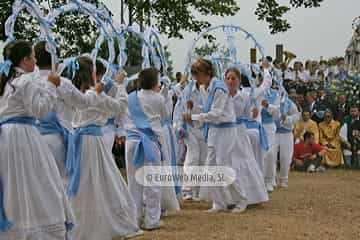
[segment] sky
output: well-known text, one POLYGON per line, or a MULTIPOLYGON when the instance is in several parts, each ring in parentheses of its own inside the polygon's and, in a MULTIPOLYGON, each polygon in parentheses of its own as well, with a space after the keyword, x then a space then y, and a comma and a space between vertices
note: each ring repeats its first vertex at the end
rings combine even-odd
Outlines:
MULTIPOLYGON (((317 60, 322 56, 325 58, 336 56, 343 56, 346 48, 352 36, 352 22, 354 18, 360 15, 360 0, 324 0, 320 8, 305 9, 301 8, 290 12, 286 16, 292 27, 288 32, 274 35, 271 35, 266 23, 258 21, 254 13, 257 4, 257 0, 238 0, 238 5, 241 9, 235 16, 227 17, 198 16, 207 20, 215 26, 222 24, 231 24, 240 26, 252 33, 265 49, 265 54, 275 56, 275 44, 283 44, 285 49, 297 54, 297 60, 303 61, 307 59, 312 59, 317 60)), ((172 54, 172 59, 174 63, 175 71, 179 71, 183 70, 186 60, 187 52, 197 34, 184 33, 184 39, 168 39, 164 35, 162 39, 165 44, 169 44, 169 48, 172 54)), ((112 9, 116 19, 120 13, 118 0, 104 0, 105 4, 112 9)), ((239 36, 240 41, 237 42, 239 48, 248 59, 250 46, 239 36)), ((288 2, 290 1, 281 0, 281 2, 288 2)))
MULTIPOLYGON (((296 9, 285 16, 293 27, 289 31, 275 35, 271 35, 266 23, 258 21, 254 13, 257 4, 257 0, 238 0, 238 4, 240 11, 234 16, 228 17, 196 16, 207 20, 215 26, 222 24, 231 24, 240 26, 252 33, 265 49, 265 54, 275 56, 275 44, 283 44, 285 49, 297 54, 297 60, 318 59, 322 56, 325 58, 336 56, 342 56, 350 40, 352 33, 352 20, 356 17, 360 15, 360 0, 324 0, 320 8, 306 9, 296 9)), ((165 36, 162 36, 163 43, 169 45, 169 49, 172 55, 172 59, 174 63, 175 71, 182 71, 186 62, 187 53, 191 44, 196 36, 194 33, 184 33, 184 39, 169 39, 165 36)), ((244 59, 248 59, 249 53, 250 43, 245 41, 239 33, 236 43, 240 53, 244 59)), ((114 15, 115 21, 120 19, 120 0, 103 0, 110 10, 111 9, 114 15)), ((217 32, 216 35, 221 41, 221 33, 217 32)), ((279 0, 284 3, 289 2, 288 0, 279 0)))

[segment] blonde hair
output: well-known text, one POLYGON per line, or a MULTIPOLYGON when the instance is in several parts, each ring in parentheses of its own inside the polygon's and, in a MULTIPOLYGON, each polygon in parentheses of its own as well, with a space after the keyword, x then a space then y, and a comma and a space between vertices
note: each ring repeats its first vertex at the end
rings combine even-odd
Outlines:
POLYGON ((212 78, 216 76, 216 72, 213 65, 211 61, 201 58, 199 58, 196 62, 192 64, 191 70, 191 74, 194 75, 198 75, 199 73, 203 73, 210 76, 212 78))

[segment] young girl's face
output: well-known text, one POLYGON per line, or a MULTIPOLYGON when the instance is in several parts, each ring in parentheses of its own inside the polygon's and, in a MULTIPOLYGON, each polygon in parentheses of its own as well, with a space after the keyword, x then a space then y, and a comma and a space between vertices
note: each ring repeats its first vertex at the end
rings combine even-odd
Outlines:
POLYGON ((231 92, 236 91, 238 88, 240 84, 240 80, 236 74, 232 71, 230 71, 230 73, 229 71, 225 77, 225 80, 228 87, 231 92))
POLYGON ((195 75, 193 75, 193 78, 197 81, 199 85, 203 85, 208 83, 211 79, 209 75, 205 73, 201 72, 200 72, 195 75))
POLYGON ((32 51, 32 52, 30 56, 26 57, 22 60, 22 67, 25 72, 33 72, 35 68, 36 62, 35 53, 33 48, 32 51))

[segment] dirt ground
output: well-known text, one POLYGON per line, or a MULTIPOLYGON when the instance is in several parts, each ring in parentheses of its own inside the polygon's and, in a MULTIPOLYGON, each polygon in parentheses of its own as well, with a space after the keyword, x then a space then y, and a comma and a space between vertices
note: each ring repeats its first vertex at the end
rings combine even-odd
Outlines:
POLYGON ((273 240, 303 240, 307 239, 328 240, 334 239, 339 240, 360 239, 360 171, 330 170, 325 173, 311 175, 304 173, 291 173, 289 189, 279 189, 270 195, 271 201, 263 206, 249 208, 243 213, 204 213, 211 205, 203 202, 182 202, 182 210, 177 214, 164 218, 165 228, 155 231, 147 232, 142 236, 135 239, 162 240, 203 240, 216 239, 273 240))

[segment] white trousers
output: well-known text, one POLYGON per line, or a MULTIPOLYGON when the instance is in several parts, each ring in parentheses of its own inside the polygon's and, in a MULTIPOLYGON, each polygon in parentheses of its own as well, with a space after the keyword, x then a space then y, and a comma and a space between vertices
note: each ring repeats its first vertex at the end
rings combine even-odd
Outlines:
MULTIPOLYGON (((128 184, 129 190, 135 202, 137 209, 137 217, 139 226, 143 221, 147 225, 151 225, 159 223, 161 212, 161 187, 157 185, 150 186, 146 186, 136 181, 135 177, 136 171, 140 168, 134 165, 134 155, 136 146, 139 141, 130 140, 126 140, 126 164, 128 184)), ((159 161, 155 162, 144 161, 146 166, 160 166, 161 164, 160 160, 161 158, 160 152, 157 146, 153 144, 154 151, 159 161)))
MULTIPOLYGON (((280 169, 280 182, 282 183, 286 183, 287 185, 290 167, 292 160, 293 153, 294 147, 294 137, 292 132, 288 132, 290 133, 277 133, 276 136, 276 150, 277 148, 276 154, 276 156, 279 151, 280 169)), ((274 166, 275 172, 272 176, 276 176, 276 161, 274 166)))
MULTIPOLYGON (((185 160, 184 165, 184 167, 199 166, 204 166, 207 156, 207 145, 204 140, 204 138, 200 129, 190 127, 188 131, 188 137, 184 140, 187 147, 187 151, 185 160)), ((200 187, 198 186, 194 186, 190 187, 184 186, 184 189, 187 190, 191 191, 192 195, 192 197, 198 198, 199 196, 200 187)))
POLYGON ((264 178, 265 176, 265 184, 268 185, 276 185, 276 181, 274 173, 275 170, 276 172, 276 168, 275 168, 277 156, 276 155, 276 139, 275 135, 276 131, 276 127, 274 123, 270 123, 272 124, 263 124, 263 126, 266 132, 268 139, 269 146, 269 150, 265 155, 264 163, 265 171, 264 178))

